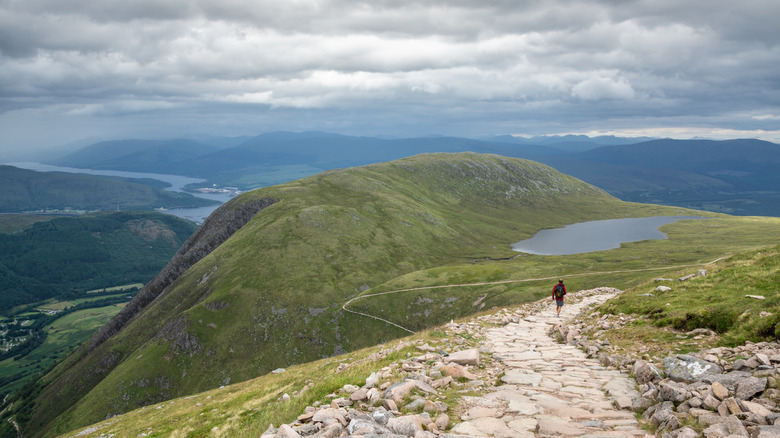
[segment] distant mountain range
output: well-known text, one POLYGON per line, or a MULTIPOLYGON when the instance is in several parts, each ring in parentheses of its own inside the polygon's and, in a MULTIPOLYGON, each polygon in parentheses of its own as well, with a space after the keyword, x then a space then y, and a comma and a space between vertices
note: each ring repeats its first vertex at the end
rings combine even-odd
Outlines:
POLYGON ((547 164, 561 171, 593 184, 624 200, 672 205, 743 215, 780 216, 780 145, 749 139, 723 141, 571 136, 525 138, 509 136, 498 136, 485 139, 472 139, 453 137, 434 137, 399 139, 348 136, 321 132, 273 132, 246 139, 234 139, 230 142, 214 140, 208 144, 183 139, 166 141, 128 140, 96 143, 51 164, 85 168, 156 172, 204 178, 211 183, 236 186, 244 190, 278 184, 332 169, 382 162, 424 153, 439 152, 477 152, 529 159, 547 164))

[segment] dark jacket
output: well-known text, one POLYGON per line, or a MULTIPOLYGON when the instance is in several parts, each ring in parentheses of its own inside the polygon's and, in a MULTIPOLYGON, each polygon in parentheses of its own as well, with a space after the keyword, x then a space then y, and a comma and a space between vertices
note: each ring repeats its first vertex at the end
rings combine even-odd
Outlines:
POLYGON ((566 291, 565 285, 561 284, 563 283, 558 283, 553 287, 552 294, 552 298, 558 300, 563 300, 563 296, 559 299, 555 297, 555 290, 558 285, 559 284, 563 286, 564 293, 564 297, 565 296, 567 292, 566 291))

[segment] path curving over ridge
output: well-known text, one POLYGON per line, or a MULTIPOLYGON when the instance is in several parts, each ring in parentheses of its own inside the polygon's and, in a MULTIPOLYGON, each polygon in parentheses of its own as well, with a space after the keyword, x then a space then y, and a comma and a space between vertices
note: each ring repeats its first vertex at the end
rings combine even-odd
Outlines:
POLYGON ((348 309, 347 306, 355 301, 362 299, 405 292, 434 289, 491 285, 538 281, 555 280, 562 278, 572 278, 584 276, 622 273, 637 272, 657 271, 690 267, 698 267, 711 265, 729 257, 731 255, 721 257, 709 262, 703 263, 675 265, 671 266, 625 270, 621 270, 583 273, 533 278, 503 280, 488 282, 481 282, 461 284, 454 284, 427 286, 400 289, 370 294, 356 296, 350 299, 342 305, 342 310, 346 312, 374 319, 396 327, 413 335, 415 332, 398 324, 383 318, 373 315, 348 309))

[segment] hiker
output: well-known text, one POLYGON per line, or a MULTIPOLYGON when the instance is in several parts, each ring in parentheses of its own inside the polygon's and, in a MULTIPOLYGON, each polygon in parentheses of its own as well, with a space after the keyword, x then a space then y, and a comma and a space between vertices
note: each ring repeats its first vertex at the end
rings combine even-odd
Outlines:
POLYGON ((564 296, 567 294, 566 289, 562 279, 559 279, 558 283, 554 286, 552 294, 552 298, 556 303, 556 307, 557 317, 560 317, 561 308, 563 307, 564 303, 564 296))

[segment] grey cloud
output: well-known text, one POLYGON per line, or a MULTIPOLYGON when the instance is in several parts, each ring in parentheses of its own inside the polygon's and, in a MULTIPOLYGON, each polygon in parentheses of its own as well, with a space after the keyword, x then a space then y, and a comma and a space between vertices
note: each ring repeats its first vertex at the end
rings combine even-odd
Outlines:
POLYGON ((503 1, 449 0, 410 2, 387 0, 360 2, 344 0, 249 2, 238 0, 104 1, 7 0, 0 5, 0 123, 19 117, 96 120, 107 130, 166 121, 182 130, 212 122, 237 129, 242 120, 253 130, 268 123, 270 129, 381 128, 382 121, 429 134, 438 125, 451 131, 518 132, 508 128, 519 127, 531 131, 584 129, 601 124, 697 123, 778 130, 780 34, 774 30, 780 2, 756 0, 747 2, 646 0, 624 1, 503 1), (230 116, 214 117, 216 111, 223 111, 230 116))

